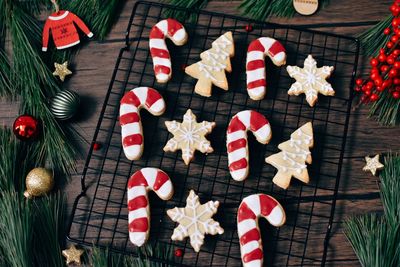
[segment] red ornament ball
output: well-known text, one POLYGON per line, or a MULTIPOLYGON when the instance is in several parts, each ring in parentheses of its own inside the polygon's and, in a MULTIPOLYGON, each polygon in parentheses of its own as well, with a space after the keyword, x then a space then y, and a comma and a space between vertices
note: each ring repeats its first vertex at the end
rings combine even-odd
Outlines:
POLYGON ((13 131, 16 137, 21 140, 26 141, 32 140, 36 138, 39 134, 39 120, 32 116, 25 114, 16 118, 13 125, 13 131))
POLYGON ((174 255, 177 257, 182 257, 183 255, 183 250, 179 248, 175 250, 174 255))
POLYGON ((96 151, 100 150, 102 146, 101 145, 100 143, 96 142, 93 144, 93 150, 96 151))
POLYGON ((250 24, 246 25, 245 28, 246 32, 252 32, 253 30, 253 26, 250 24))

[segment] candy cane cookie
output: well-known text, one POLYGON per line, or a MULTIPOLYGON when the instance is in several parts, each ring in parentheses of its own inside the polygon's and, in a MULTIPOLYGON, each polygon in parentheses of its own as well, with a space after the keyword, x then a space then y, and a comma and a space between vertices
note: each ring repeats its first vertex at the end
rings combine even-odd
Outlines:
POLYGON ((260 231, 258 223, 258 219, 261 217, 265 218, 270 224, 276 227, 282 226, 286 220, 285 212, 283 208, 277 200, 270 196, 265 194, 253 194, 243 199, 239 207, 237 215, 237 225, 242 261, 244 267, 263 267, 263 249, 260 231))
POLYGON ((174 192, 172 183, 168 175, 160 169, 154 168, 144 168, 134 173, 130 178, 128 182, 127 198, 128 202, 129 239, 135 246, 142 246, 147 241, 150 228, 150 207, 148 197, 148 191, 152 190, 163 200, 170 200, 174 192))
POLYGON ((230 173, 233 179, 237 181, 241 181, 247 178, 249 170, 248 164, 249 158, 249 153, 247 139, 247 131, 251 130, 259 143, 266 144, 269 142, 272 136, 272 133, 270 125, 267 119, 263 115, 258 112, 250 110, 246 110, 238 113, 233 117, 229 124, 227 131, 227 143, 228 161, 230 173))
POLYGON ((165 41, 165 38, 169 38, 175 45, 180 46, 184 45, 188 38, 187 32, 181 23, 174 19, 169 18, 161 21, 152 27, 150 34, 149 41, 150 52, 153 60, 153 68, 155 73, 156 79, 159 83, 165 83, 169 81, 172 75, 171 62, 170 54, 165 41))
POLYGON ((264 59, 267 55, 277 67, 286 64, 286 51, 282 44, 278 41, 272 38, 268 37, 260 37, 250 43, 247 53, 246 67, 247 81, 247 87, 248 93, 251 99, 256 100, 260 100, 264 98, 266 91, 266 84, 267 86, 266 78, 265 61, 264 59))
POLYGON ((125 156, 131 160, 136 160, 140 158, 143 152, 143 142, 144 140, 141 120, 139 112, 142 107, 153 115, 158 116, 164 113, 166 106, 163 97, 155 89, 147 87, 138 87, 126 93, 120 101, 120 115, 119 119, 121 127, 122 144, 125 156))

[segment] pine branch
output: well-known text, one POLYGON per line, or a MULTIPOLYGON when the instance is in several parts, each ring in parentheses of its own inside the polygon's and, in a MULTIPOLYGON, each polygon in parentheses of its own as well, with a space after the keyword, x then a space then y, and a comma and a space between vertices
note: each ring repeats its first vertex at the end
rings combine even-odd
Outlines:
POLYGON ((191 22, 193 22, 197 20, 197 15, 189 11, 192 10, 198 10, 203 8, 208 4, 209 0, 167 0, 165 1, 169 4, 188 9, 188 11, 183 11, 172 9, 166 9, 164 15, 165 17, 169 17, 177 19, 179 21, 183 22, 187 20, 191 22))
POLYGON ((394 16, 390 15, 383 20, 371 28, 367 30, 360 35, 358 37, 360 41, 362 49, 362 54, 369 56, 377 56, 381 47, 382 49, 389 40, 390 36, 388 35, 384 35, 383 32, 384 29, 389 27, 394 16))
POLYGON ((389 154, 385 159, 384 164, 385 166, 383 170, 380 175, 381 186, 380 187, 381 197, 385 211, 385 215, 387 222, 393 225, 400 224, 400 156, 398 155, 389 154))
POLYGON ((388 89, 379 94, 379 99, 370 106, 369 117, 376 116, 377 121, 381 124, 387 126, 397 126, 400 122, 400 101, 397 99, 395 99, 389 94, 388 89))
POLYGON ((0 46, 0 97, 13 97, 15 96, 12 88, 11 74, 12 72, 11 67, 8 60, 6 55, 3 49, 0 46))

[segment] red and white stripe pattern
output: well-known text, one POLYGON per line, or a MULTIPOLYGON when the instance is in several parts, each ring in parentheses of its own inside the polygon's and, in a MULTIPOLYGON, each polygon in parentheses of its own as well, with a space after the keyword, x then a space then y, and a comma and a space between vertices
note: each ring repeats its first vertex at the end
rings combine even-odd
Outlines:
POLYGON ((163 200, 168 200, 172 197, 174 192, 172 183, 168 175, 160 169, 154 168, 143 168, 132 175, 128 182, 128 189, 127 193, 128 207, 129 235, 130 241, 137 246, 142 246, 147 241, 150 228, 150 208, 148 196, 148 191, 152 190, 163 200))
POLYGON ((246 110, 238 113, 233 117, 229 124, 227 131, 227 147, 229 168, 232 178, 237 181, 241 181, 247 178, 249 170, 248 164, 249 158, 247 135, 248 130, 252 131, 258 142, 265 144, 269 142, 272 136, 272 133, 270 125, 268 121, 261 113, 250 110, 246 110))
POLYGON ((165 111, 166 105, 164 99, 155 89, 147 87, 138 87, 126 93, 120 101, 120 117, 119 119, 121 127, 122 144, 124 152, 127 158, 131 160, 136 160, 141 157, 143 150, 143 142, 144 140, 141 120, 139 112, 142 107, 155 116, 159 116, 165 111))
POLYGON ((258 223, 258 219, 261 217, 265 218, 273 226, 278 227, 284 224, 286 220, 285 212, 283 208, 277 200, 270 196, 265 194, 254 194, 243 199, 239 207, 237 215, 237 225, 240 244, 242 262, 244 267, 263 267, 263 249, 260 231, 258 223))
POLYGON ((187 33, 182 24, 174 19, 169 18, 161 21, 156 24, 151 30, 149 43, 151 55, 153 60, 153 68, 158 82, 163 83, 168 82, 171 77, 172 73, 171 64, 171 60, 170 56, 165 40, 166 37, 170 39, 175 45, 180 46, 186 43, 188 37, 187 33))
POLYGON ((286 64, 286 51, 282 44, 278 41, 272 38, 268 37, 260 37, 250 43, 247 53, 246 67, 247 81, 247 87, 248 93, 251 99, 256 100, 260 100, 264 98, 266 91, 266 84, 267 86, 266 78, 265 61, 264 59, 267 55, 277 67, 286 64))

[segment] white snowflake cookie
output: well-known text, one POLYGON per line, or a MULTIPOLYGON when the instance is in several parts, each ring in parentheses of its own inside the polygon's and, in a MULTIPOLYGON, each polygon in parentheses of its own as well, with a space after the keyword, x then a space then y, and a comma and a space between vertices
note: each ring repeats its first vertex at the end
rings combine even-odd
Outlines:
POLYGON ((297 81, 289 88, 288 95, 295 95, 297 96, 303 93, 306 95, 306 100, 312 108, 318 100, 318 92, 326 96, 334 96, 335 92, 330 84, 325 80, 330 77, 334 69, 334 66, 324 66, 320 68, 317 67, 317 63, 313 57, 310 54, 305 61, 303 69, 297 66, 287 66, 287 70, 289 75, 297 81))
POLYGON ((168 216, 175 222, 180 223, 174 230, 171 239, 180 241, 189 236, 191 245, 196 252, 199 252, 202 245, 203 246, 205 234, 215 235, 224 233, 224 229, 218 223, 211 218, 217 211, 219 205, 219 201, 209 201, 205 204, 201 204, 198 197, 192 189, 186 201, 186 207, 182 208, 176 207, 167 211, 168 216))
POLYGON ((168 141, 163 150, 167 152, 167 151, 174 152, 177 150, 182 150, 182 158, 187 166, 193 158, 195 150, 198 150, 203 153, 212 153, 213 149, 209 141, 204 137, 210 133, 215 126, 215 122, 209 122, 205 121, 198 123, 195 116, 189 108, 184 116, 182 124, 176 121, 166 121, 165 124, 169 132, 175 136, 168 141))

